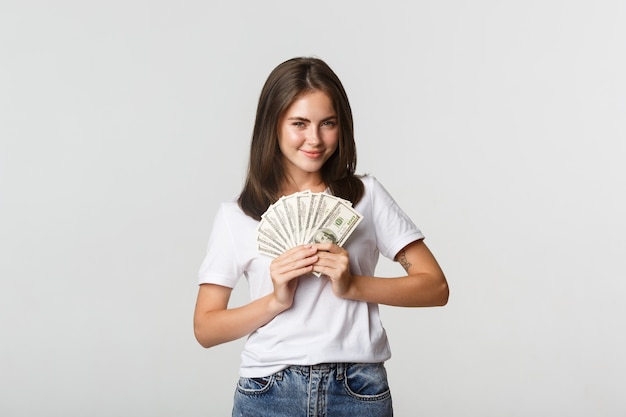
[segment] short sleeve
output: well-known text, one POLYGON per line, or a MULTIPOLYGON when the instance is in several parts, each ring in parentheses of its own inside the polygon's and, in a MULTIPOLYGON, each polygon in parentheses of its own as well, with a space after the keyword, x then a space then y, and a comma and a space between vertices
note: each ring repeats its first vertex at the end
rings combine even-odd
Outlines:
POLYGON ((232 288, 234 288, 243 273, 243 267, 236 257, 237 252, 232 229, 232 220, 229 214, 228 205, 224 203, 219 208, 214 220, 208 243, 206 255, 201 265, 199 272, 199 284, 208 283, 216 284, 232 288))
POLYGON ((387 258, 392 259, 407 245, 415 241, 425 239, 421 231, 401 208, 390 194, 376 178, 370 176, 372 184, 371 204, 372 204, 377 245, 381 254, 387 258))

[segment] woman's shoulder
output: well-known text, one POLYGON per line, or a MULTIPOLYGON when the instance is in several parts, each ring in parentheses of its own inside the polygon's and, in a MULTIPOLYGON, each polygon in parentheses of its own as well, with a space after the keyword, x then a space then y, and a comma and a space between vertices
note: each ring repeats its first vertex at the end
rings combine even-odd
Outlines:
POLYGON ((370 204, 381 206, 390 202, 394 199, 393 198, 387 189, 375 175, 371 174, 365 174, 357 176, 362 182, 364 186, 364 196, 362 201, 366 201, 370 204))
POLYGON ((368 173, 363 173, 365 174, 359 174, 355 176, 359 179, 366 185, 376 180, 374 176, 372 174, 368 173))
POLYGON ((218 204, 218 211, 222 216, 233 217, 245 216, 245 215, 238 202, 238 196, 235 196, 229 199, 223 200, 218 204))
POLYGON ((378 179, 372 174, 367 173, 365 174, 357 175, 357 178, 359 178, 363 184, 366 191, 366 192, 370 192, 374 189, 380 187, 381 185, 378 179))
POLYGON ((220 203, 215 214, 213 224, 219 224, 230 233, 246 233, 251 230, 255 230, 259 222, 245 214, 239 205, 236 198, 230 200, 225 200, 220 203))

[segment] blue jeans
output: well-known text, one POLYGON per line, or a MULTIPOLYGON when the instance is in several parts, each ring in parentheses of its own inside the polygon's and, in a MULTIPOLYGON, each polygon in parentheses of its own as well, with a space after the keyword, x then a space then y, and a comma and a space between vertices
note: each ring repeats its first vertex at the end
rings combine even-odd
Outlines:
POLYGON ((345 364, 339 363, 308 366, 291 366, 270 376, 259 378, 240 378, 234 397, 233 417, 393 417, 392 402, 385 368, 382 363, 367 363, 345 364))

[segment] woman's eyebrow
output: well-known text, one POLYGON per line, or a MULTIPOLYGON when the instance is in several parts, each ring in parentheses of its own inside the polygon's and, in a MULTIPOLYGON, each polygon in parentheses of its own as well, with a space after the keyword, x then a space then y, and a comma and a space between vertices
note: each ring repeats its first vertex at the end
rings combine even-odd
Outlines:
MULTIPOLYGON (((293 117, 288 117, 287 120, 294 120, 306 122, 311 122, 310 120, 304 117, 296 116, 291 116, 293 117)), ((336 115, 332 115, 326 117, 321 120, 322 122, 327 121, 333 119, 337 119, 337 117, 336 115)))

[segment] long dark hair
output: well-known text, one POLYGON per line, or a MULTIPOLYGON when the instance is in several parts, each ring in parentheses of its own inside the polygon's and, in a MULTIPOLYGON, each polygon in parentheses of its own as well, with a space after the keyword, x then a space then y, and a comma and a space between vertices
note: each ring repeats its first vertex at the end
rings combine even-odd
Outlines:
POLYGON ((276 67, 269 75, 260 94, 251 143, 249 162, 246 181, 238 200, 239 206, 250 217, 259 220, 268 207, 280 198, 280 189, 285 176, 282 161, 282 154, 279 147, 277 131, 280 118, 293 102, 304 94, 313 91, 322 91, 330 97, 337 115, 339 130, 338 148, 322 167, 320 171, 322 179, 333 195, 349 200, 355 205, 362 198, 364 191, 363 183, 355 174, 357 161, 352 112, 347 95, 340 80, 331 68, 320 58, 298 57, 287 60, 276 67))

